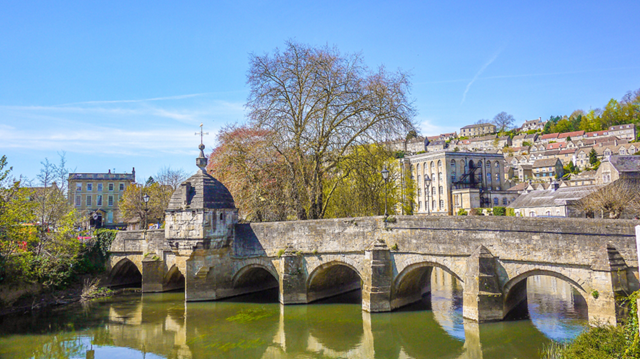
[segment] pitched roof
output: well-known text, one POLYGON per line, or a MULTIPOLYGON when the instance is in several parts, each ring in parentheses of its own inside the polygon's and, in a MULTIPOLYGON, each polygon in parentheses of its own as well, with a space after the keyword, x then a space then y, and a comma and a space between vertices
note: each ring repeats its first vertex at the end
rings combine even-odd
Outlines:
POLYGON ((623 156, 619 155, 613 155, 609 157, 609 162, 620 172, 640 172, 640 156, 636 155, 623 156))
POLYGON ((552 139, 557 138, 559 134, 557 133, 552 133, 550 134, 546 134, 541 136, 540 139, 544 140, 547 139, 552 139))
POLYGON ((534 162, 533 167, 534 168, 546 167, 550 167, 555 166, 557 161, 560 161, 556 158, 547 158, 545 159, 539 159, 534 162))
POLYGON ((533 191, 526 194, 521 195, 508 206, 512 208, 528 208, 545 207, 565 205, 583 198, 600 187, 596 185, 591 185, 587 186, 577 186, 561 187, 555 190, 551 189, 533 191))
POLYGON ((463 129, 468 128, 472 128, 488 126, 492 126, 496 127, 492 124, 488 123, 483 123, 479 124, 475 124, 469 125, 462 127, 463 129))
POLYGON ((576 131, 570 132, 560 133, 558 136, 558 138, 575 137, 579 136, 583 136, 585 133, 585 131, 581 130, 580 131, 576 131))

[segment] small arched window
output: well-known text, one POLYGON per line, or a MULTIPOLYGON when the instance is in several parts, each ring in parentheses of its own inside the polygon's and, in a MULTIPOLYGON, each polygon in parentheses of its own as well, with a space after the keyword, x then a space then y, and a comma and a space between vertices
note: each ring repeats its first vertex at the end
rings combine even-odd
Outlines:
POLYGON ((497 198, 493 198, 493 200, 494 206, 498 206, 499 204, 499 199, 497 198))
POLYGON ((507 198, 503 198, 503 205, 505 205, 505 207, 508 203, 508 202, 507 198))

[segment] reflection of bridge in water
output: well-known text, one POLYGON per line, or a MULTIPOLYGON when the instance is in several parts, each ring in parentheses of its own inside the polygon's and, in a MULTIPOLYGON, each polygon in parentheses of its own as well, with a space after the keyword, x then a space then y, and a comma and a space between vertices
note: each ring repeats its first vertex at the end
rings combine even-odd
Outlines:
MULTIPOLYGON (((371 313, 355 310, 353 305, 321 304, 306 306, 286 306, 275 304, 255 304, 228 302, 183 303, 179 293, 144 295, 140 301, 113 303, 109 310, 109 322, 106 328, 114 345, 132 348, 172 358, 225 357, 293 358, 307 355, 313 357, 319 355, 330 358, 476 358, 491 356, 501 350, 517 357, 526 357, 539 349, 531 349, 546 339, 529 321, 483 324, 461 319, 461 286, 453 277, 442 271, 435 271, 432 276, 433 313, 420 309, 409 309, 394 313, 371 313), (520 333, 514 340, 514 324, 520 333)), ((424 300, 429 305, 427 296, 424 300)))

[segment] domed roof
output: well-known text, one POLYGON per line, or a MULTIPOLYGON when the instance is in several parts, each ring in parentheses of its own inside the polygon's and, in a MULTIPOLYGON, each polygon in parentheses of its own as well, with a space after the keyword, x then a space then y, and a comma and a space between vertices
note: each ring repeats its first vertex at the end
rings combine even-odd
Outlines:
POLYGON ((205 171, 207 160, 203 152, 204 146, 202 143, 199 147, 201 156, 196 159, 197 164, 200 169, 198 172, 182 183, 178 189, 173 193, 168 206, 167 211, 171 211, 187 209, 236 209, 233 197, 227 188, 219 181, 210 175, 205 171))

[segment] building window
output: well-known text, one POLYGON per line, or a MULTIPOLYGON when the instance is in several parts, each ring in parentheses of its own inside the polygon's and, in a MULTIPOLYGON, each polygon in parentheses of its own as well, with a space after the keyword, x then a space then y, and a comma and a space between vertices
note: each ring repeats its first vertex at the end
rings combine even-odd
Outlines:
POLYGON ((434 185, 432 188, 432 195, 435 196, 436 194, 436 188, 434 185))
POLYGON ((443 173, 441 172, 440 171, 438 175, 438 179, 441 183, 443 180, 443 173))
POLYGON ((103 185, 102 183, 98 183, 97 186, 97 190, 98 192, 102 192, 103 190, 103 185))
POLYGON ((440 207, 441 211, 444 207, 444 201, 442 200, 439 201, 440 207))
POLYGON ((113 223, 113 211, 112 213, 111 211, 107 213, 107 222, 109 223, 113 223))
POLYGON ((529 216, 531 217, 535 217, 535 212, 534 211, 530 211, 529 216))
POLYGON ((109 191, 113 191, 114 189, 114 185, 113 183, 109 183, 108 185, 108 189, 109 191))
POLYGON ((108 206, 113 206, 113 201, 114 199, 112 195, 109 195, 108 198, 108 206))
POLYGON ((488 182, 490 183, 492 179, 491 174, 492 173, 487 173, 486 175, 487 179, 487 183, 488 182))
POLYGON ((436 202, 434 199, 432 202, 432 210, 434 210, 435 212, 436 208, 436 202))
POLYGON ((86 198, 86 205, 88 206, 92 206, 92 197, 91 195, 87 195, 86 198))
POLYGON ((548 210, 546 213, 546 216, 550 216, 551 214, 550 210, 549 212, 548 210))
POLYGON ((493 200, 494 206, 498 206, 499 204, 499 199, 497 198, 493 198, 493 200))
POLYGON ((96 201, 96 205, 98 206, 102 206, 102 195, 97 195, 96 201))
POLYGON ((505 205, 505 207, 508 203, 508 202, 507 198, 503 198, 503 205, 505 205))
POLYGON ((443 186, 440 186, 439 189, 439 194, 442 195, 443 195, 443 186))
POLYGON ((76 183, 76 192, 81 192, 82 190, 82 183, 76 183))
POLYGON ((89 192, 93 191, 92 183, 87 183, 87 192, 89 192))
POLYGON ((500 177, 499 173, 496 173, 495 177, 495 181, 499 182, 500 181, 500 177))
POLYGON ((119 185, 119 189, 120 191, 124 191, 125 187, 124 183, 120 183, 119 185))
POLYGON ((79 195, 77 195, 75 201, 75 205, 79 207, 80 205, 81 207, 81 196, 79 195))

